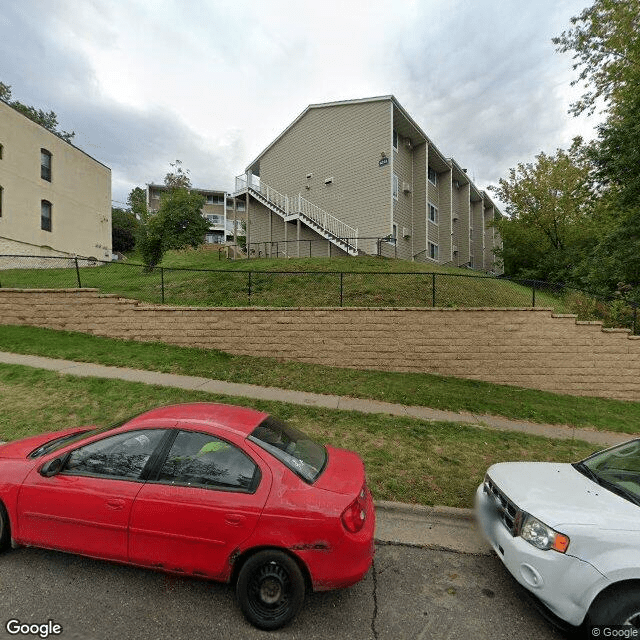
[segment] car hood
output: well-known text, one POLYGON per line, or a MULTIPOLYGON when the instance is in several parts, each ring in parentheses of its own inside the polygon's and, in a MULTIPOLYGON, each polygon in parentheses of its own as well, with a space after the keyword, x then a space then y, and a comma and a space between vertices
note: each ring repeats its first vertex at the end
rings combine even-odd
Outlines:
POLYGON ((328 457, 326 467, 314 484, 316 488, 346 495, 358 495, 365 482, 365 475, 364 464, 359 455, 351 451, 330 446, 326 446, 328 457))
POLYGON ((529 513, 553 528, 569 525, 594 525, 601 529, 640 530, 640 507, 604 488, 577 471, 570 463, 539 463, 515 462, 494 464, 486 471, 497 487, 519 508, 529 513))
POLYGON ((85 431, 96 427, 93 426, 84 426, 82 427, 74 427, 52 432, 45 433, 14 441, 0 446, 0 458, 25 458, 31 451, 48 442, 55 439, 72 433, 85 431))

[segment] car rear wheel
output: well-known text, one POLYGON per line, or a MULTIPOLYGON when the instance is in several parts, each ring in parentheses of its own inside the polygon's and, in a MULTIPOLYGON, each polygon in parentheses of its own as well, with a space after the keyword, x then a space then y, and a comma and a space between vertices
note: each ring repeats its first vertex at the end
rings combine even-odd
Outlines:
POLYGON ((624 625, 640 629, 640 585, 633 585, 613 589, 597 598, 589 611, 586 621, 587 627, 605 625, 611 626, 624 625))
POLYGON ((8 515, 4 505, 0 501, 0 553, 10 547, 10 529, 8 515))
POLYGON ((305 595, 305 582, 301 571, 294 559, 285 553, 277 550, 266 550, 257 553, 249 558, 240 569, 236 586, 236 594, 242 611, 249 622, 260 629, 269 630, 278 629, 291 621, 301 608, 305 595))

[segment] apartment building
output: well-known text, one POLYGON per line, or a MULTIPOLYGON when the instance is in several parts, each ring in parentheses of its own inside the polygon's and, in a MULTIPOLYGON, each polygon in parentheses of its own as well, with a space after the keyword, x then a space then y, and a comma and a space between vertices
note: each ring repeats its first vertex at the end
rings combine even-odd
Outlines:
MULTIPOLYGON (((205 237, 205 244, 220 244, 226 242, 237 242, 237 236, 245 234, 241 224, 245 218, 245 200, 237 200, 230 196, 226 191, 211 189, 192 188, 191 191, 202 195, 205 199, 205 203, 202 209, 202 215, 209 221, 209 229, 205 237)), ((161 194, 168 189, 165 185, 147 184, 147 210, 152 211, 159 211, 161 194)))
POLYGON ((0 254, 51 256, 80 256, 111 260, 111 169, 28 118, 0 100, 0 254))
POLYGON ((236 180, 235 198, 247 202, 247 241, 252 248, 262 246, 268 254, 276 245, 280 255, 340 255, 377 254, 496 272, 501 272, 492 251, 502 243, 492 223, 500 213, 490 197, 473 184, 466 171, 454 160, 445 156, 392 95, 379 97, 310 105, 256 158, 236 180))

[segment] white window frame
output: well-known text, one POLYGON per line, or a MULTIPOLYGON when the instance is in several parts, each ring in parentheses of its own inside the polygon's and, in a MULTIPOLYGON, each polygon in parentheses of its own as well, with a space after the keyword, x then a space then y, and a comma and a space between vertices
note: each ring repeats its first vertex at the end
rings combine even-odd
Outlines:
POLYGON ((438 208, 432 203, 428 201, 428 219, 431 224, 438 225, 439 223, 439 213, 438 208), (432 210, 434 214, 432 219, 432 210))
POLYGON ((438 244, 428 241, 427 243, 428 255, 429 259, 437 262, 439 258, 439 249, 438 244))
POLYGON ((428 178, 429 182, 435 186, 437 186, 438 182, 438 175, 436 171, 430 166, 428 166, 428 178), (432 178, 433 175, 433 180, 432 178))
POLYGON ((392 191, 393 199, 397 201, 399 196, 399 179, 398 175, 394 173, 393 176, 393 184, 392 191))

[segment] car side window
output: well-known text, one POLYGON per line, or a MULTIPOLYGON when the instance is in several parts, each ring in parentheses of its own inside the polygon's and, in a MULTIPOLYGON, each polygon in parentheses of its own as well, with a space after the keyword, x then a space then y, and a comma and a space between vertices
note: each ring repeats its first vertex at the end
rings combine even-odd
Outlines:
POLYGON ((62 472, 66 474, 117 477, 115 478, 138 479, 149 459, 165 433, 165 429, 146 429, 148 430, 131 431, 107 437, 75 450, 71 454, 62 472))
POLYGON ((236 446, 207 434, 180 430, 159 473, 158 480, 165 483, 249 492, 255 491, 260 480, 260 471, 256 464, 236 446))

